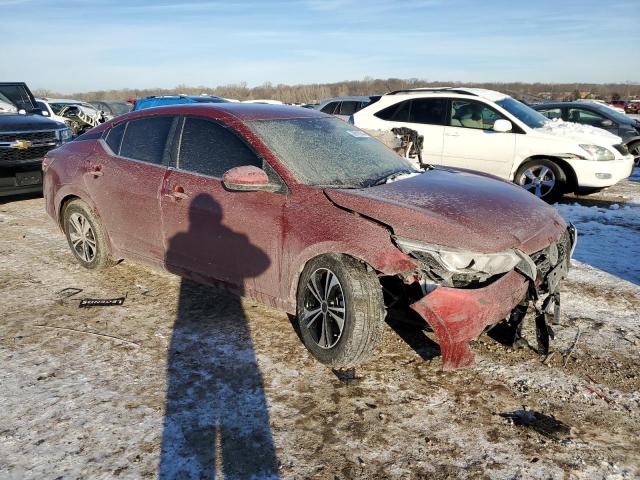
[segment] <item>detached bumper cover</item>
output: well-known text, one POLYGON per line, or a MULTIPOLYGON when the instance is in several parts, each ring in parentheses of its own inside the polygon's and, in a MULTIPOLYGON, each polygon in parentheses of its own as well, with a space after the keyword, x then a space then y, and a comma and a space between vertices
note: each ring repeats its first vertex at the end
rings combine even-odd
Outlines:
POLYGON ((476 289, 466 289, 439 287, 412 305, 410 307, 426 320, 438 338, 442 356, 443 370, 450 370, 474 364, 475 358, 468 343, 475 339, 484 331, 485 327, 499 322, 509 316, 510 312, 526 297, 528 288, 528 279, 515 271, 511 271, 487 287, 476 289))

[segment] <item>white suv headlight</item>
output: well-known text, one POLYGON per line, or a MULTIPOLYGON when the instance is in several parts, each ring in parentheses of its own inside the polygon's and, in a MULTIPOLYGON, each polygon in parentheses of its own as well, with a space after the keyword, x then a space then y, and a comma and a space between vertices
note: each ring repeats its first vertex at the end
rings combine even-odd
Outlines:
POLYGON ((611 151, 606 148, 597 145, 587 144, 580 144, 581 148, 588 152, 588 158, 592 160, 599 161, 611 161, 615 159, 614 155, 611 151))
POLYGON ((522 259, 514 250, 488 254, 454 249, 437 245, 433 245, 399 237, 395 237, 395 240, 400 249, 406 253, 413 253, 414 256, 421 257, 420 253, 427 254, 448 271, 453 274, 476 274, 492 276, 512 270, 522 259))

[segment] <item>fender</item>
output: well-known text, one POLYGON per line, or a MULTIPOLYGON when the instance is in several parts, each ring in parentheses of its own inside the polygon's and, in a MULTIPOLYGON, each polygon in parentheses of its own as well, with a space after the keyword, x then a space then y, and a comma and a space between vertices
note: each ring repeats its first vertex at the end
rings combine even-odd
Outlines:
MULTIPOLYGON (((380 273, 388 276, 410 271, 418 267, 415 260, 398 249, 392 241, 389 232, 379 225, 363 218, 358 228, 352 228, 350 234, 356 231, 358 235, 367 240, 366 242, 358 242, 336 239, 336 232, 331 232, 331 241, 328 232, 326 236, 327 240, 312 243, 304 247, 294 258, 290 259, 288 271, 283 273, 283 298, 286 302, 288 313, 295 313, 296 297, 297 289, 300 276, 306 264, 312 259, 325 254, 339 254, 348 255, 367 264, 380 273)), ((349 224, 353 227, 353 218, 349 224)), ((347 212, 343 213, 347 215, 354 215, 347 212)), ((285 242, 292 242, 288 238, 285 242)))

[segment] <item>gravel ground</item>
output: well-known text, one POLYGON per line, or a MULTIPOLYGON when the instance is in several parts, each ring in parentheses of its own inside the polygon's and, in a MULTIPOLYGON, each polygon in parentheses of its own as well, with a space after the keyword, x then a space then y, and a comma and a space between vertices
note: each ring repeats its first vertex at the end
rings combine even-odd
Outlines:
MULTIPOLYGON (((440 371, 439 351, 432 334, 413 327, 390 324, 376 359, 356 371, 355 379, 341 379, 307 355, 285 314, 129 261, 100 273, 83 270, 74 262, 63 237, 44 213, 42 198, 4 200, 0 205, 0 293, 3 299, 0 326, 0 478, 56 479, 147 478, 302 478, 339 479, 403 478, 596 478, 619 479, 639 477, 640 381, 640 285, 578 260, 563 287, 563 323, 555 328, 554 354, 545 361, 530 349, 513 351, 484 335, 473 346, 479 362, 469 369, 445 374, 440 371), (78 309, 79 299, 127 296, 123 306, 78 309), (83 291, 68 298, 59 291, 73 286, 83 291)), ((603 237, 601 248, 621 257, 639 245, 612 245, 603 237)), ((638 257, 628 258, 628 264, 640 265, 638 257)))

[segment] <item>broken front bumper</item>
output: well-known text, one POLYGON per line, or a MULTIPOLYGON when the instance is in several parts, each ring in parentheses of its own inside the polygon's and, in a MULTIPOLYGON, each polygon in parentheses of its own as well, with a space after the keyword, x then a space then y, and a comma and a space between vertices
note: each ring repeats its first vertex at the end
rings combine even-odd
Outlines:
POLYGON ((468 343, 477 338, 487 327, 506 318, 510 313, 526 296, 529 282, 524 276, 512 270, 487 287, 476 289, 466 289, 439 287, 412 305, 410 307, 426 320, 438 338, 442 356, 443 370, 449 370, 468 366, 474 364, 474 355, 468 343))
POLYGON ((444 371, 473 365, 475 359, 468 343, 475 339, 489 326, 500 322, 515 313, 518 336, 520 329, 520 324, 526 312, 528 305, 532 303, 537 313, 536 324, 538 339, 542 346, 540 351, 544 353, 548 348, 549 336, 553 337, 553 330, 545 324, 549 315, 557 322, 559 313, 559 282, 567 275, 571 259, 577 240, 577 231, 571 223, 562 238, 530 257, 524 254, 526 261, 488 286, 475 289, 454 288, 440 286, 409 306, 426 320, 436 334, 440 346, 444 371), (537 304, 542 296, 547 296, 540 309, 537 304), (553 314, 547 314, 552 309, 553 314))

